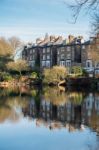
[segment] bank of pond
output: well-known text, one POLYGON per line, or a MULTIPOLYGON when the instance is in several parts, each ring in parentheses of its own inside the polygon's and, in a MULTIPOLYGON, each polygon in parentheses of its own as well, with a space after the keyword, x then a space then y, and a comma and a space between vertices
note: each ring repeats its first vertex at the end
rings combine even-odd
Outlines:
POLYGON ((43 82, 43 80, 41 79, 30 78, 26 76, 22 76, 20 79, 14 78, 13 78, 10 80, 6 80, 0 81, 0 87, 4 87, 17 86, 27 86, 25 85, 32 86, 52 86, 50 87, 55 86, 63 86, 67 88, 75 88, 73 87, 78 88, 76 87, 82 88, 86 87, 87 88, 95 89, 99 90, 99 78, 94 78, 84 77, 72 78, 68 78, 61 80, 58 82, 50 82, 46 83, 48 82, 43 82))

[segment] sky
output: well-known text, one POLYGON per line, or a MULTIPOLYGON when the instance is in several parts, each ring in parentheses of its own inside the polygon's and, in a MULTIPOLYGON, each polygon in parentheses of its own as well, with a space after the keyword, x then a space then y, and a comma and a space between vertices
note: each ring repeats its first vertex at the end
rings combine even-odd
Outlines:
POLYGON ((89 17, 84 13, 81 14, 78 19, 76 23, 71 23, 72 21, 72 17, 70 9, 67 8, 66 4, 71 2, 72 4, 72 0, 5 0, 0 0, 0 36, 4 36, 4 37, 8 38, 12 36, 16 36, 20 38, 21 40, 26 41, 35 41, 36 38, 41 37, 45 37, 43 36, 47 33, 50 35, 61 35, 65 37, 66 37, 70 34, 77 36, 78 35, 83 35, 86 40, 89 36, 90 27, 89 26, 89 17), (64 4, 64 1, 66 1, 66 3, 65 2, 64 4))

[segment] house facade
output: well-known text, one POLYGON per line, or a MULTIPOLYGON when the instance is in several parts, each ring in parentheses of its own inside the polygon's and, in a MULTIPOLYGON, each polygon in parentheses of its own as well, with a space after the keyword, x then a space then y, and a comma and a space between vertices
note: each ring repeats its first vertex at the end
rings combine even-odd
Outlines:
POLYGON ((27 61, 30 67, 32 68, 39 67, 40 61, 40 57, 39 59, 40 55, 39 56, 41 48, 40 47, 32 46, 25 46, 23 51, 22 54, 22 59, 27 61))
POLYGON ((82 45, 81 57, 82 67, 83 67, 89 72, 94 72, 94 70, 96 74, 99 74, 99 60, 98 62, 99 58, 99 34, 97 34, 96 37, 91 38, 90 41, 86 42, 82 45))
POLYGON ((71 44, 67 45, 62 45, 57 48, 57 65, 68 67, 75 66, 81 66, 81 44, 71 44))
MULTIPOLYGON (((79 38, 72 38, 72 40, 69 40, 69 43, 67 43, 60 37, 56 38, 56 39, 53 37, 48 38, 48 37, 42 42, 41 42, 34 46, 34 45, 24 47, 24 49, 22 53, 22 59, 25 59, 33 69, 34 68, 38 66, 42 71, 45 68, 50 68, 57 65, 60 66, 69 67, 76 66, 80 66, 87 70, 89 72, 93 72, 94 70, 99 73, 99 62, 94 59, 93 58, 92 53, 93 51, 97 51, 99 54, 99 34, 97 34, 97 36, 86 42, 81 43, 81 37, 79 38), (71 41, 71 44, 70 42, 71 41)), ((69 38, 71 39, 70 36, 69 38)))

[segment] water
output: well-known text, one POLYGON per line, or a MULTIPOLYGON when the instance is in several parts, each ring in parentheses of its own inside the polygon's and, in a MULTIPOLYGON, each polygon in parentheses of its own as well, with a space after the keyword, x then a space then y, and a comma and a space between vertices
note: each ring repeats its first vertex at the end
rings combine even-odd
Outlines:
POLYGON ((68 91, 63 88, 52 88, 46 87, 41 90, 39 89, 22 87, 19 89, 14 88, 4 89, 0 89, 0 150, 99 150, 99 93, 95 93, 82 91, 68 91))

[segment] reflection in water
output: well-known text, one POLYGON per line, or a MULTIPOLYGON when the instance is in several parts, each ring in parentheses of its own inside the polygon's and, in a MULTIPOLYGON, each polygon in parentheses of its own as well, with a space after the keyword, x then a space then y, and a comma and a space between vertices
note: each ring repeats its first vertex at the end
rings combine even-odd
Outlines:
MULTIPOLYGON (((76 92, 71 92, 67 91, 67 92, 62 88, 52 88, 46 87, 42 89, 44 90, 34 89, 30 89, 25 87, 21 87, 21 89, 0 89, 0 124, 2 124, 6 122, 17 123, 23 118, 30 118, 35 121, 35 125, 40 128, 43 126, 44 127, 51 131, 56 129, 60 130, 61 129, 65 129, 69 132, 85 131, 86 127, 94 133, 94 130, 97 137, 97 141, 94 141, 97 143, 95 149, 96 150, 98 144, 99 144, 99 94, 97 93, 76 92)), ((90 146, 89 149, 91 149, 90 146)))

